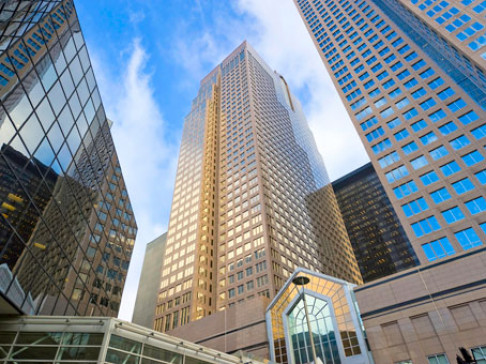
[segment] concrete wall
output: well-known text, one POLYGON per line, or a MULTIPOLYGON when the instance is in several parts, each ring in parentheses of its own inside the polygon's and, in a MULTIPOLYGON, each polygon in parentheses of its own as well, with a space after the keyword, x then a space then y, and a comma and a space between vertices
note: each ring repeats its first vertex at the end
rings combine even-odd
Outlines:
POLYGON ((265 297, 257 297, 251 300, 246 301, 229 308, 224 311, 219 311, 211 315, 200 320, 191 322, 183 326, 168 332, 168 334, 206 346, 210 348, 228 353, 234 353, 240 350, 244 351, 259 358, 269 359, 269 348, 265 320, 265 310, 269 303, 269 299, 265 297))
POLYGON ((355 292, 370 345, 376 364, 389 364, 411 359, 414 364, 428 363, 427 356, 435 354, 445 353, 450 363, 455 363, 459 347, 473 348, 486 345, 486 247, 466 254, 405 271, 356 288, 355 292))

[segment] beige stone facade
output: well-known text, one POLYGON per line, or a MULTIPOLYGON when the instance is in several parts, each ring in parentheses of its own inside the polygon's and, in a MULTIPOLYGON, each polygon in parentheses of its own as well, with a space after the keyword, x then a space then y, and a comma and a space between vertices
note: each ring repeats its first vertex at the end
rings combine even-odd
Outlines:
POLYGON ((434 363, 433 356, 445 355, 450 363, 454 363, 459 346, 474 350, 478 360, 482 348, 486 348, 486 252, 483 250, 405 271, 354 289, 372 353, 376 364, 406 363, 425 364, 434 363))
POLYGON ((202 80, 199 92, 185 121, 164 259, 154 325, 155 330, 166 332, 249 301, 250 306, 261 297, 272 298, 298 265, 357 283, 363 282, 324 165, 297 99, 291 94, 283 77, 270 69, 252 48, 245 42, 202 80))
POLYGON ((270 355, 265 320, 265 311, 270 301, 267 297, 260 297, 258 298, 232 307, 227 310, 218 312, 208 317, 195 321, 189 323, 183 326, 168 332, 168 334, 220 351, 228 353, 235 353, 242 350, 247 355, 253 356, 257 358, 269 359, 270 355))

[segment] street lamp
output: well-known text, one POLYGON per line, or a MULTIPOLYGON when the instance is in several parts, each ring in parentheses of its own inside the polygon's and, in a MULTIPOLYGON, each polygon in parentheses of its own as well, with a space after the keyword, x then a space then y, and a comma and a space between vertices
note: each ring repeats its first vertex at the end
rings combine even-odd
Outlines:
POLYGON ((305 297, 305 290, 304 286, 308 284, 310 281, 309 277, 303 276, 296 276, 296 277, 292 279, 292 283, 297 286, 302 286, 302 291, 300 292, 299 293, 304 303, 304 309, 310 340, 310 342, 312 353, 314 363, 317 364, 317 357, 315 349, 314 342, 311 325, 310 322, 307 305, 305 297))

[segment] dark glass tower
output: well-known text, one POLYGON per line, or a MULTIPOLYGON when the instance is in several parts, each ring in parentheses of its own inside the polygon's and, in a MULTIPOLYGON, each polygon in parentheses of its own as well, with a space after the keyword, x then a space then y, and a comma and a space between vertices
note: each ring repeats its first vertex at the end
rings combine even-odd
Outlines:
POLYGON ((72 1, 7 1, 0 4, 0 249, 0 296, 2 311, 52 315, 117 315, 122 292, 136 233, 136 225, 111 135, 109 122, 106 118, 74 7, 72 1))
POLYGON ((368 163, 337 180, 332 183, 341 212, 363 279, 365 283, 418 265, 418 260, 380 181, 372 165, 368 163))

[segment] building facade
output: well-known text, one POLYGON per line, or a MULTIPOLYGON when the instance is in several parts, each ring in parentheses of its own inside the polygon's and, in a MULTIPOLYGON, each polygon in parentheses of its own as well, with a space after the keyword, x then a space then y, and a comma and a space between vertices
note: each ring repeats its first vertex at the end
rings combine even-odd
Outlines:
POLYGON ((418 262, 414 251, 371 163, 368 163, 337 180, 332 183, 338 203, 364 282, 368 282, 416 266, 418 262))
POLYGON ((484 247, 481 252, 473 251, 460 257, 454 256, 420 267, 410 269, 356 288, 355 293, 373 356, 376 364, 403 363, 426 364, 455 363, 461 346, 471 351, 478 364, 486 361, 486 271, 485 266, 486 252, 484 247))
POLYGON ((157 301, 158 291, 163 263, 163 259, 161 259, 164 255, 167 237, 167 232, 147 244, 139 282, 132 320, 133 323, 152 329, 157 301))
POLYGON ((199 92, 185 121, 167 239, 167 243, 154 328, 165 332, 258 296, 273 297, 297 266, 302 266, 355 282, 361 282, 361 278, 338 207, 321 158, 297 100, 292 96, 283 77, 271 70, 245 41, 202 80, 199 92))
POLYGON ((484 138, 486 134, 484 103, 484 62, 475 65, 474 59, 480 50, 464 52, 468 45, 454 48, 455 56, 450 58, 444 47, 452 49, 461 31, 471 35, 468 42, 481 39, 482 33, 468 30, 484 20, 482 4, 469 1, 444 2, 428 8, 430 1, 381 1, 377 0, 347 1, 295 0, 296 4, 304 21, 363 142, 372 162, 420 262, 425 263, 480 247, 486 239, 486 179, 484 138), (442 15, 444 23, 439 27, 436 18, 429 16, 435 12, 442 15), (417 8, 431 11, 418 17, 417 8), (468 65, 469 74, 464 70, 463 63, 468 65))
POLYGON ((0 324, 2 328, 2 350, 0 350, 0 358, 10 362, 41 363, 53 362, 60 363, 115 364, 137 363, 152 364, 162 363, 187 364, 262 364, 262 363, 241 353, 237 356, 230 355, 153 331, 141 326, 113 318, 59 317, 23 317, 14 318, 0 318, 0 324))
POLYGON ((0 36, 0 247, 0 296, 5 313, 19 313, 53 315, 117 315, 136 233, 135 221, 110 131, 110 124, 105 115, 91 65, 72 1, 5 1, 0 6, 2 21, 0 36))

